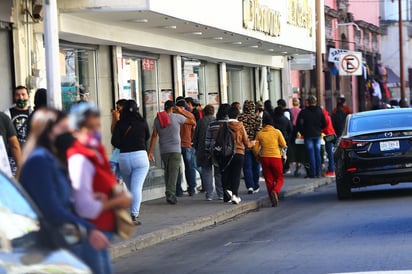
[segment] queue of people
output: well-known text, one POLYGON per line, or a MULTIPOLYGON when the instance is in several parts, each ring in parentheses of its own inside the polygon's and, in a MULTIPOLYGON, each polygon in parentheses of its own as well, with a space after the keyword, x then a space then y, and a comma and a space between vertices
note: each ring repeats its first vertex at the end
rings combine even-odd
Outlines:
POLYGON ((191 197, 196 193, 196 174, 200 174, 202 190, 207 201, 218 199, 226 203, 237 204, 241 203, 239 188, 243 170, 248 195, 260 191, 259 179, 262 171, 270 201, 275 208, 279 203, 279 194, 284 183, 284 174, 290 172, 290 163, 296 162, 296 176, 301 163, 294 158, 298 136, 304 139, 308 165, 308 178, 322 177, 321 139, 323 135, 329 164, 325 176, 334 177, 333 146, 342 126, 337 124, 342 111, 349 112, 348 108, 343 106, 342 99, 332 116, 318 105, 316 97, 309 96, 306 107, 302 107, 298 98, 292 100, 292 108, 288 109, 285 99, 278 100, 276 109, 269 100, 263 103, 246 100, 242 108, 239 102, 220 105, 215 116, 215 107, 211 105, 201 106, 197 100, 182 97, 164 102, 164 111, 159 112, 153 122, 153 131, 149 133, 149 124, 139 111, 137 101, 121 99, 116 104, 116 109, 112 111, 113 119, 111 127, 112 135, 111 142, 115 150, 110 162, 103 146, 100 126, 100 111, 93 103, 83 101, 73 105, 68 115, 60 111, 47 108, 47 90, 41 89, 36 92, 34 112, 29 105, 29 93, 25 87, 20 86, 15 89, 15 105, 4 113, 0 113, 0 133, 15 166, 14 173, 50 223, 57 228, 66 223, 72 223, 83 232, 83 241, 69 248, 88 265, 94 273, 113 273, 108 249, 116 231, 115 210, 128 209, 133 224, 142 225, 139 220, 143 186, 149 171, 151 161, 155 161, 154 149, 158 140, 164 171, 166 203, 177 204, 185 189, 191 197), (119 181, 125 182, 126 189, 120 186, 119 181), (184 175, 187 186, 183 186, 184 175))

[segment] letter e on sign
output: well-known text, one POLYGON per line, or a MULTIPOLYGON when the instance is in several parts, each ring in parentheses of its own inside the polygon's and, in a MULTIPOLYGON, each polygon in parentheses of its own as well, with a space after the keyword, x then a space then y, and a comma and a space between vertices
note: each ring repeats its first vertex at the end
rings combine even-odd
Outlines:
POLYGON ((357 76, 362 75, 362 53, 358 52, 353 52, 349 53, 345 53, 340 55, 339 66, 339 75, 345 76, 357 76))

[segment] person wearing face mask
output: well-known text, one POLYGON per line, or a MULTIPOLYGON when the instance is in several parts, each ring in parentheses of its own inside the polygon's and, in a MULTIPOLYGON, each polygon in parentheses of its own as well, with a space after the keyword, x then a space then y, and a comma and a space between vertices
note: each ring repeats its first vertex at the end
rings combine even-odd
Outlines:
MULTIPOLYGON (((101 141, 100 124, 100 113, 96 106, 91 102, 80 102, 72 107, 70 113, 71 125, 75 131, 74 135, 76 139, 67 151, 68 165, 69 174, 74 192, 73 198, 76 212, 82 217, 87 219, 106 235, 109 240, 112 240, 116 227, 114 209, 121 208, 129 208, 131 203, 131 195, 127 192, 118 190, 117 180, 111 170, 110 164, 106 156, 106 153, 101 141)), ((87 262, 92 264, 92 269, 94 273, 104 274, 113 272, 108 248, 99 251, 96 257, 92 252, 90 257, 86 251, 87 262)), ((92 246, 88 245, 89 249, 92 250, 92 246)))
POLYGON ((78 216, 73 210, 72 195, 68 174, 64 164, 65 160, 64 152, 74 140, 73 136, 69 133, 69 124, 67 115, 60 111, 47 109, 41 109, 36 112, 32 119, 32 129, 23 152, 24 163, 21 171, 20 182, 25 189, 39 208, 47 222, 56 230, 60 229, 64 225, 71 224, 76 226, 86 240, 83 240, 79 243, 69 246, 72 252, 87 263, 86 251, 91 254, 88 257, 109 246, 109 242, 104 234, 96 229, 95 225, 78 216), (91 250, 85 247, 91 245, 91 250))
POLYGON ((27 88, 23 86, 17 86, 14 91, 14 99, 15 105, 5 111, 6 115, 11 119, 14 126, 16 130, 18 139, 22 148, 28 137, 28 120, 31 113, 32 109, 29 105, 29 93, 27 88))

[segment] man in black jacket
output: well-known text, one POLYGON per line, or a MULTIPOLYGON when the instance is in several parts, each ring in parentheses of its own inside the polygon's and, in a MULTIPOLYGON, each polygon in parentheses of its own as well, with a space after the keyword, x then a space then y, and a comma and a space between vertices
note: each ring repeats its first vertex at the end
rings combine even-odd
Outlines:
POLYGON ((308 155, 310 168, 309 177, 312 178, 316 177, 320 177, 321 173, 321 132, 326 126, 326 121, 321 108, 317 104, 317 98, 314 96, 310 96, 308 99, 309 106, 300 112, 297 121, 297 129, 303 136, 305 145, 308 155))

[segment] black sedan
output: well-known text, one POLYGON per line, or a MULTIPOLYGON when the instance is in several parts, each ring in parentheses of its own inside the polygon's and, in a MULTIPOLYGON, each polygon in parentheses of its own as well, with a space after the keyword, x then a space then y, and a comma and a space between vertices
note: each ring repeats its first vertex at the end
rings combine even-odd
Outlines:
POLYGON ((336 179, 337 195, 339 199, 351 198, 351 189, 356 188, 382 184, 397 184, 401 182, 412 182, 412 109, 404 109, 392 109, 362 112, 348 116, 342 137, 338 141, 335 152, 336 179))

